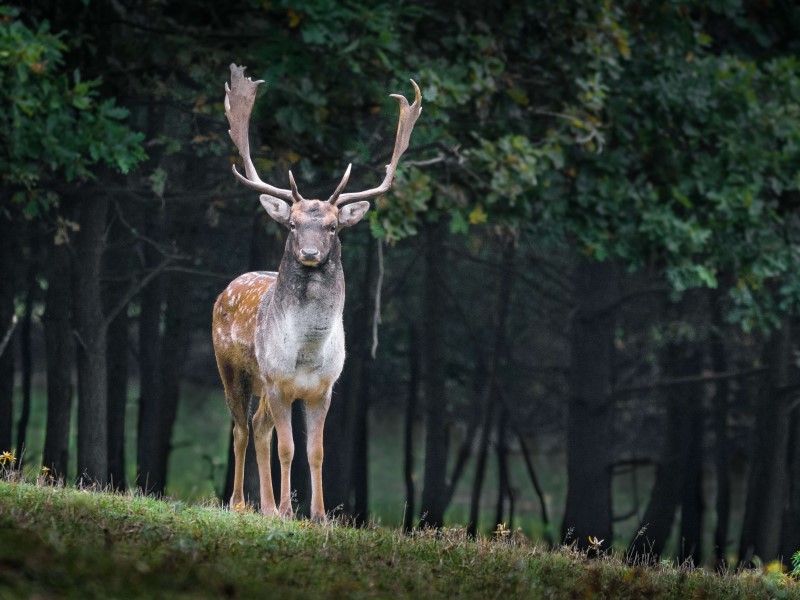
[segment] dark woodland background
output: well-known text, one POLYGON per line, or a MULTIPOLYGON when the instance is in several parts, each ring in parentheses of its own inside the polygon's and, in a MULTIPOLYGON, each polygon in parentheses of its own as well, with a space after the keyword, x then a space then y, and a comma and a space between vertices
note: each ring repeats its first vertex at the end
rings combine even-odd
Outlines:
MULTIPOLYGON (((329 194, 352 161, 351 191, 376 185, 391 152, 398 113, 389 93, 412 95, 410 77, 423 89, 423 111, 391 192, 373 203, 370 220, 343 234, 348 357, 325 428, 325 504, 360 523, 375 517, 391 524, 515 529, 546 541, 619 548, 718 565, 785 559, 800 548, 800 425, 797 339, 800 260, 800 9, 790 0, 499 2, 244 1, 86 0, 0 5, 1 188, 0 233, 0 452, 13 450, 22 469, 48 467, 51 476, 186 498, 212 493, 228 499, 228 421, 210 342, 211 306, 228 281, 246 270, 277 269, 285 235, 229 170, 236 157, 221 104, 231 62, 247 65, 252 78, 264 79, 251 124, 251 146, 262 178, 284 188, 291 167, 306 197, 329 194)), ((308 499, 307 467, 297 451, 294 478, 301 515, 308 499)), ((258 501, 254 455, 247 483, 251 501, 258 501)))

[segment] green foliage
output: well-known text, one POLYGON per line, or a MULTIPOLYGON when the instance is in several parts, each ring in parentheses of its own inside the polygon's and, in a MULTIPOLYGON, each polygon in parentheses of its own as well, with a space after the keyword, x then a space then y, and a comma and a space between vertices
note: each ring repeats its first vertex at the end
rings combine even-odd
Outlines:
MULTIPOLYGON (((721 273, 731 282, 729 317, 747 329, 770 327, 783 311, 798 309, 798 280, 796 276, 797 218, 792 206, 797 199, 800 167, 800 72, 795 55, 777 55, 754 59, 734 44, 716 45, 688 4, 646 10, 626 18, 614 11, 601 10, 600 27, 588 39, 604 34, 615 43, 589 44, 590 53, 597 53, 594 75, 574 79, 580 91, 578 106, 561 108, 557 113, 566 119, 579 108, 588 116, 581 120, 573 117, 567 126, 587 133, 559 143, 564 150, 563 168, 531 192, 558 204, 542 210, 543 225, 563 229, 565 236, 576 241, 579 250, 600 260, 613 256, 634 270, 646 266, 663 270, 666 279, 677 293, 695 287, 718 287, 721 273)), ((713 9, 740 22, 745 7, 735 3, 713 9)), ((547 140, 563 138, 570 130, 563 124, 548 131, 547 140)))
MULTIPOLYGON (((250 75, 265 79, 252 122, 262 135, 253 156, 264 178, 286 186, 286 171, 292 167, 302 186, 330 190, 349 161, 355 166, 349 189, 374 186, 390 153, 397 113, 389 93, 410 94, 409 77, 421 84, 424 108, 393 190, 371 213, 372 233, 394 242, 416 234, 422 222, 447 218, 452 233, 466 234, 476 227, 530 228, 546 242, 571 244, 576 251, 599 260, 617 259, 631 269, 657 269, 677 293, 696 287, 728 287, 730 318, 748 328, 769 326, 780 314, 800 308, 800 279, 795 277, 797 224, 793 207, 800 192, 800 76, 790 28, 774 16, 741 2, 683 2, 637 7, 587 1, 486 4, 467 2, 454 6, 407 3, 251 0, 245 3, 247 43, 231 47, 231 14, 214 9, 213 29, 183 5, 154 7, 147 17, 131 13, 132 23, 169 31, 143 54, 133 35, 114 39, 108 64, 132 75, 114 81, 114 88, 182 109, 182 116, 155 133, 150 148, 167 156, 181 150, 199 156, 235 153, 223 130, 220 84, 232 59, 251 66, 250 75)), ((126 129, 124 111, 99 97, 98 83, 59 71, 64 40, 43 26, 34 31, 22 26, 11 9, 5 9, 2 92, 13 109, 3 114, 5 130, 14 133, 3 159, 5 178, 31 186, 46 172, 62 171, 67 178, 84 177, 100 162, 126 171, 141 159, 140 137, 126 129)), ((148 174, 150 188, 161 197, 174 180, 166 168, 148 174)))
POLYGON ((473 597, 502 596, 632 598, 711 598, 796 597, 798 585, 786 577, 758 572, 717 576, 698 570, 677 569, 668 564, 653 568, 630 566, 618 559, 588 560, 584 554, 564 549, 550 551, 531 545, 509 530, 499 527, 494 537, 470 541, 463 530, 416 531, 411 535, 374 527, 359 529, 339 525, 316 526, 304 521, 287 521, 225 511, 214 505, 199 506, 144 498, 0 481, 0 562, 12 566, 0 575, 0 597, 54 596, 63 597, 151 597, 188 598, 230 596, 252 597, 275 594, 291 597, 473 597))
POLYGON ((93 178, 93 169, 101 165, 127 173, 145 158, 141 134, 133 132, 125 123, 129 111, 116 105, 115 99, 101 97, 99 90, 100 80, 83 81, 78 69, 71 73, 65 73, 63 55, 68 49, 63 40, 64 36, 51 33, 46 22, 33 29, 21 22, 17 10, 0 5, 0 98, 5 109, 0 113, 0 128, 4 133, 3 151, 0 155, 0 165, 4 185, 22 187, 14 196, 28 216, 37 216, 55 197, 37 188, 43 180, 53 180, 63 177, 68 181, 93 178))
POLYGON ((691 2, 633 8, 593 2, 507 4, 488 11, 483 4, 464 3, 457 8, 306 0, 300 3, 253 3, 269 23, 271 33, 254 52, 267 67, 257 73, 272 85, 263 103, 273 107, 278 139, 302 157, 303 177, 311 182, 334 176, 349 159, 359 166, 381 154, 370 138, 379 117, 384 144, 392 139, 395 110, 385 91, 405 91, 404 79, 414 77, 421 85, 425 106, 406 159, 440 157, 419 170, 401 165, 396 188, 371 216, 373 234, 395 241, 417 233, 421 220, 449 219, 451 232, 465 234, 484 223, 533 228, 551 242, 570 241, 579 252, 599 260, 616 259, 633 269, 658 269, 677 294, 694 287, 729 287, 729 317, 747 329, 769 327, 781 313, 800 308, 800 278, 795 277, 797 222, 792 207, 800 190, 800 71, 795 53, 785 50, 780 30, 766 25, 766 17, 740 2, 701 3, 691 2))

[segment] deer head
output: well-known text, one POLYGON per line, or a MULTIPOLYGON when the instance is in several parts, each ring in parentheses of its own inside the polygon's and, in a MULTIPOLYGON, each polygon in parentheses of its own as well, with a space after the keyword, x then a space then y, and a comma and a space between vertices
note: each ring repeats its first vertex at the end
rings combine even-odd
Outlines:
POLYGON ((392 94, 399 102, 400 112, 394 150, 383 181, 378 187, 359 192, 342 193, 349 180, 352 164, 348 166, 340 183, 327 201, 305 199, 299 192, 292 171, 288 173, 290 189, 278 188, 264 182, 259 178, 250 156, 248 133, 249 122, 258 87, 263 81, 254 81, 244 75, 245 68, 231 64, 231 85, 226 84, 225 110, 230 126, 229 133, 243 160, 245 172, 244 176, 237 170, 236 165, 232 166, 233 173, 243 184, 262 193, 259 200, 272 218, 290 230, 287 245, 298 262, 306 266, 313 267, 324 263, 335 244, 340 230, 358 223, 369 209, 368 200, 387 192, 391 186, 400 158, 407 148, 413 127, 421 112, 421 93, 416 83, 411 80, 415 93, 415 101, 411 106, 403 95, 392 94))

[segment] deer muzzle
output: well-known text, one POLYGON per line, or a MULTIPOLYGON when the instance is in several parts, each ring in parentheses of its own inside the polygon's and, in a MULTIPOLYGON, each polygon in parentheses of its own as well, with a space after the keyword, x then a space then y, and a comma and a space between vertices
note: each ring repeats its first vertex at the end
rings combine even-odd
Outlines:
POLYGON ((320 264, 321 254, 319 250, 315 248, 302 248, 300 251, 300 261, 303 265, 308 266, 316 266, 320 264))

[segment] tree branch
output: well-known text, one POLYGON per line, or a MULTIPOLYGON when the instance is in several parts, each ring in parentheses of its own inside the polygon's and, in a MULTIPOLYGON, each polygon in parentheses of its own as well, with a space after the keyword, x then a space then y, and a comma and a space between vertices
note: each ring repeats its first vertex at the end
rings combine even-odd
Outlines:
POLYGON ((770 370, 766 367, 760 367, 733 372, 721 373, 714 373, 695 376, 678 377, 674 378, 660 380, 654 383, 635 385, 617 388, 612 391, 612 396, 632 393, 642 391, 646 391, 679 385, 698 383, 709 383, 717 381, 741 378, 763 373, 770 370))
POLYGON ((103 327, 107 329, 110 324, 128 304, 136 294, 137 294, 148 285, 150 281, 164 271, 175 258, 168 255, 165 259, 140 280, 133 283, 123 295, 119 301, 104 318, 103 327))
POLYGON ((17 314, 13 314, 9 326, 0 344, 0 356, 2 356, 12 336, 18 322, 17 314))
POLYGON ((377 239, 377 254, 378 270, 377 279, 375 285, 375 298, 373 311, 372 328, 372 335, 371 358, 375 360, 378 343, 378 326, 381 322, 381 292, 384 275, 383 246, 382 239, 377 239))

